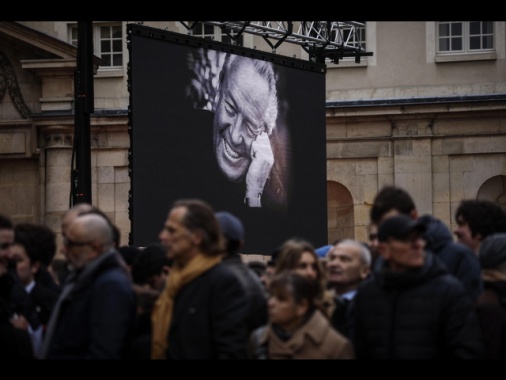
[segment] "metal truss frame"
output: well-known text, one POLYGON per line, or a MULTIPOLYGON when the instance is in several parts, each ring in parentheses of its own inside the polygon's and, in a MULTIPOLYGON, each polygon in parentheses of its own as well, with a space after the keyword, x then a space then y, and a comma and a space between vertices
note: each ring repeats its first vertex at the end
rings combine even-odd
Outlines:
POLYGON ((367 52, 356 42, 360 32, 366 24, 355 21, 196 21, 190 22, 180 21, 191 34, 195 26, 199 23, 220 27, 223 33, 227 34, 234 43, 243 33, 247 33, 261 36, 272 49, 272 53, 276 53, 276 49, 284 42, 300 45, 309 55, 309 59, 315 62, 324 63, 328 60, 338 64, 340 59, 347 57, 354 57, 357 64, 362 56, 372 56, 373 52, 367 52))

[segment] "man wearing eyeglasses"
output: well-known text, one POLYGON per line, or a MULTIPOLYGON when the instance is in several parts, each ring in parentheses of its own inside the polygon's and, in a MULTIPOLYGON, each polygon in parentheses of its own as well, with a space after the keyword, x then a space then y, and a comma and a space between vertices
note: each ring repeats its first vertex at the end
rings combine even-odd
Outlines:
POLYGON ((120 262, 115 247, 113 231, 109 222, 100 214, 93 213, 80 215, 70 222, 64 238, 66 257, 73 269, 67 280, 49 321, 43 346, 42 359, 122 359, 129 347, 132 332, 135 324, 136 312, 135 296, 130 279, 120 262))

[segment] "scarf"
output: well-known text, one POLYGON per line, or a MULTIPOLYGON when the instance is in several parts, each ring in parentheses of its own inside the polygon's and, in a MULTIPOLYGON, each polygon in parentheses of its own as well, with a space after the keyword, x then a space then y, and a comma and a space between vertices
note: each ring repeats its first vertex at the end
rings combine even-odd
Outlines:
POLYGON ((210 256, 202 254, 197 254, 185 267, 181 268, 176 265, 172 267, 166 282, 166 286, 154 304, 151 316, 152 329, 151 359, 164 359, 168 346, 168 334, 170 327, 174 305, 174 300, 179 291, 187 284, 200 275, 216 265, 222 260, 221 256, 210 256))

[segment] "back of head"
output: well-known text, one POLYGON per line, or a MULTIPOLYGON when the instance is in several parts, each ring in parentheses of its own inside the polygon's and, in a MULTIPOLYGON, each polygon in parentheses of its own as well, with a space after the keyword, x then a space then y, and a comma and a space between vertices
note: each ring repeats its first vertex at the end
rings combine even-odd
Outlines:
POLYGON ((132 278, 134 283, 142 285, 146 284, 152 276, 160 274, 164 267, 169 267, 172 265, 172 261, 167 256, 165 247, 162 244, 156 243, 148 246, 142 250, 140 252, 133 263, 132 268, 132 278))
POLYGON ((47 267, 53 259, 56 253, 56 235, 52 229, 45 225, 33 223, 20 223, 15 226, 15 241, 25 246, 26 251, 32 262, 38 261, 42 266, 47 267))
POLYGON ((126 264, 131 267, 141 252, 141 249, 135 246, 129 245, 123 245, 118 248, 118 251, 123 258, 126 264))
POLYGON ((179 199, 173 203, 172 208, 181 207, 186 209, 182 222, 183 225, 189 230, 200 234, 202 238, 200 245, 200 250, 207 255, 218 255, 223 254, 225 242, 221 232, 220 226, 216 217, 214 210, 210 204, 200 199, 179 199))
POLYGON ((374 224, 379 224, 386 213, 394 209, 402 214, 409 215, 412 211, 416 209, 415 203, 409 193, 405 190, 399 187, 393 186, 385 186, 377 193, 370 211, 370 219, 374 224))
POLYGON ((226 240, 226 250, 229 254, 238 252, 244 239, 244 227, 242 221, 237 217, 231 213, 227 211, 220 211, 216 213, 216 217, 219 223, 222 232, 226 240))
POLYGON ((478 256, 482 270, 485 269, 495 269, 502 268, 506 276, 506 233, 494 233, 486 237, 482 242, 479 249, 479 256, 478 256))

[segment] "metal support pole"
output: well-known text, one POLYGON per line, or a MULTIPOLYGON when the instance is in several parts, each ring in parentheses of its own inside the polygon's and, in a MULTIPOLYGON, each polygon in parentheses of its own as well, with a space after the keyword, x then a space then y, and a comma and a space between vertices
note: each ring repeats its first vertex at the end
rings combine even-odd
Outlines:
POLYGON ((72 204, 83 203, 91 203, 92 196, 91 191, 91 154, 90 115, 94 110, 93 67, 93 26, 91 21, 78 21, 78 41, 77 64, 74 83, 75 87, 75 120, 74 147, 75 151, 76 165, 72 172, 72 204))

